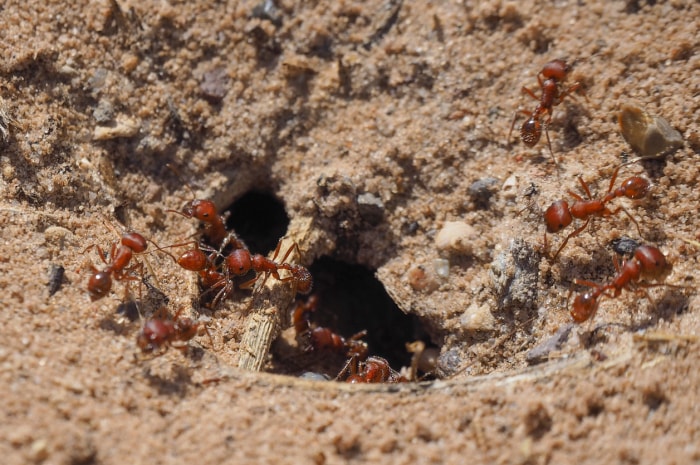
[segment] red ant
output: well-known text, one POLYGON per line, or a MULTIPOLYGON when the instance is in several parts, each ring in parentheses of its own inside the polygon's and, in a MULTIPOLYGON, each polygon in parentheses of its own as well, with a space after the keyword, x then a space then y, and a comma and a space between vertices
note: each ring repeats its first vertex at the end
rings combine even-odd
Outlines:
POLYGON ((576 284, 586 285, 594 289, 577 295, 570 310, 571 316, 577 323, 581 323, 592 317, 597 310, 600 296, 606 296, 614 298, 619 296, 623 289, 627 289, 635 282, 639 281, 641 277, 657 279, 667 270, 667 262, 662 252, 656 247, 643 245, 636 248, 632 258, 623 262, 621 268, 615 259, 617 274, 608 284, 603 285, 583 280, 574 280, 576 284))
MULTIPOLYGON (((601 199, 593 199, 586 183, 579 176, 579 181, 589 200, 584 200, 582 197, 571 191, 567 192, 577 200, 571 206, 564 200, 555 201, 545 212, 544 217, 548 233, 556 233, 571 224, 574 218, 586 221, 583 225, 569 234, 552 258, 556 258, 567 243, 569 239, 578 235, 585 229, 593 217, 611 216, 623 211, 635 224, 641 237, 638 222, 621 206, 612 211, 605 206, 616 197, 624 197, 635 200, 645 197, 650 187, 649 181, 641 177, 634 176, 623 181, 619 188, 612 190, 620 167, 617 167, 613 173, 607 194, 601 199)), ((545 232, 545 249, 547 241, 545 232)))
POLYGON ((186 342, 192 339, 199 334, 203 330, 208 334, 210 341, 213 344, 210 333, 203 323, 196 322, 189 318, 181 318, 180 315, 184 309, 180 309, 172 319, 151 318, 146 321, 143 327, 137 336, 137 344, 143 353, 151 353, 172 346, 182 349, 187 346, 176 346, 172 343, 179 342, 186 342))
POLYGON ((347 339, 328 328, 312 325, 310 321, 310 313, 316 310, 318 303, 318 295, 313 295, 305 302, 298 302, 293 313, 293 322, 298 340, 300 340, 306 345, 305 351, 310 351, 329 350, 343 354, 346 356, 353 356, 357 355, 361 360, 365 360, 368 355, 368 345, 360 339, 368 333, 364 330, 359 332, 347 339))
POLYGON ((533 147, 540 141, 543 126, 545 133, 550 153, 557 167, 559 166, 553 154, 550 138, 548 132, 548 127, 552 119, 553 107, 561 103, 565 97, 580 89, 581 85, 577 82, 568 87, 565 91, 560 91, 559 86, 567 77, 571 68, 565 61, 557 59, 545 64, 537 77, 541 92, 539 99, 536 94, 525 86, 522 87, 522 92, 526 93, 539 102, 534 111, 520 110, 514 114, 508 138, 510 140, 518 113, 530 116, 523 124, 520 131, 521 139, 526 146, 533 147), (546 114, 546 120, 542 120, 546 114))
POLYGON ((292 251, 296 251, 300 255, 298 246, 295 242, 284 255, 280 263, 274 261, 279 253, 282 241, 280 240, 271 259, 259 254, 251 254, 249 250, 245 248, 235 249, 227 255, 224 261, 224 277, 211 288, 222 288, 214 299, 214 305, 228 296, 232 291, 235 284, 230 275, 240 277, 246 275, 252 270, 256 273, 254 277, 240 284, 240 288, 245 289, 250 288, 258 279, 260 273, 264 273, 265 277, 260 285, 261 289, 270 275, 281 282, 292 281, 294 288, 294 293, 308 294, 312 290, 313 280, 309 270, 300 265, 285 263, 292 251), (281 277, 278 270, 285 270, 289 272, 289 276, 281 277))
POLYGON ((349 376, 345 379, 347 383, 390 383, 407 382, 406 378, 391 368, 387 360, 383 358, 375 356, 368 357, 365 361, 361 361, 357 355, 353 355, 345 366, 341 371, 336 379, 337 381, 344 375, 349 372, 349 376))
MULTIPOLYGON (((193 199, 184 206, 181 211, 175 210, 167 210, 167 211, 176 213, 187 218, 194 218, 205 224, 204 235, 209 245, 220 248, 220 251, 230 243, 234 243, 234 248, 245 248, 245 246, 235 233, 227 231, 224 217, 218 214, 215 204, 211 200, 201 199, 193 199)), ((168 164, 167 167, 180 178, 194 198, 194 192, 187 182, 183 178, 174 166, 168 164)))
POLYGON ((137 263, 129 266, 131 260, 134 253, 143 253, 147 248, 148 242, 141 234, 134 232, 129 232, 122 235, 119 246, 116 242, 112 244, 110 255, 111 262, 107 262, 104 254, 101 248, 96 244, 92 244, 82 252, 85 253, 92 248, 96 248, 101 259, 107 266, 101 271, 91 266, 93 273, 90 277, 88 283, 88 291, 93 302, 105 296, 110 292, 113 279, 118 280, 138 280, 138 278, 128 273, 137 270, 142 271, 143 267, 142 263, 137 263))

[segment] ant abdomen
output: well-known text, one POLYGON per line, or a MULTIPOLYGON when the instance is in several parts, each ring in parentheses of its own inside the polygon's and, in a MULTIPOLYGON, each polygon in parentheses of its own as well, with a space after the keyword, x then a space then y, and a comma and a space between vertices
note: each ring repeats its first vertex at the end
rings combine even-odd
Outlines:
POLYGON ((541 137, 541 124, 538 120, 532 117, 523 123, 520 133, 522 142, 529 147, 534 147, 539 141, 541 137))
POLYGON ((656 277, 662 274, 668 266, 667 262, 662 252, 656 247, 642 245, 635 250, 634 254, 634 258, 640 263, 643 274, 644 273, 650 277, 656 277))
POLYGON ((635 176, 628 179, 623 182, 619 189, 623 194, 626 198, 638 200, 645 197, 650 187, 648 180, 640 177, 635 176))
POLYGON ((112 284, 111 271, 100 271, 91 275, 88 282, 88 291, 92 301, 97 300, 105 296, 110 292, 112 284))
POLYGON ((547 232, 552 233, 557 233, 569 225, 573 220, 568 203, 564 200, 560 200, 551 204, 545 212, 544 217, 546 222, 547 232))

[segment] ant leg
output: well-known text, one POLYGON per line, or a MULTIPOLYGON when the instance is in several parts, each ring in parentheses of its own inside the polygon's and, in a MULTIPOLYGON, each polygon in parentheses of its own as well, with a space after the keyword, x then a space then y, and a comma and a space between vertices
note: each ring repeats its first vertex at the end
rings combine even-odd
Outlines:
POLYGON ((578 180, 583 188, 583 189, 587 195, 588 199, 591 200, 592 198, 589 188, 586 182, 579 176, 578 180))
POLYGON ((544 131, 546 136, 547 142, 551 157, 557 169, 557 175, 559 178, 559 173, 561 169, 556 158, 553 153, 551 142, 548 130, 549 124, 551 120, 551 113, 548 120, 544 125, 544 131))
POLYGON ((353 354, 338 374, 334 380, 335 381, 340 381, 343 376, 347 374, 351 376, 357 374, 359 371, 359 357, 357 354, 353 354))
POLYGON ((296 251, 297 258, 299 259, 301 258, 301 254, 298 245, 298 243, 294 242, 287 251, 281 261, 281 263, 287 263, 286 261, 292 251, 296 251))
POLYGON ((590 221, 590 218, 586 220, 586 221, 581 227, 575 230, 567 236, 555 254, 552 258, 552 259, 556 259, 556 258, 561 251, 565 246, 570 238, 574 237, 581 233, 588 225, 590 221))
MULTIPOLYGON (((105 254, 101 248, 98 244, 93 244, 89 246, 81 253, 84 254, 88 251, 93 248, 97 249, 99 257, 104 264, 110 266, 109 262, 107 262, 105 254)), ((115 242, 112 247, 111 254, 110 256, 113 257, 114 255, 114 250, 116 246, 115 242)))
MULTIPOLYGON (((578 91, 582 89, 581 83, 575 83, 570 86, 564 91, 560 93, 558 99, 558 103, 561 103, 565 97, 569 96, 574 98, 573 93, 578 91)), ((580 95, 583 95, 587 102, 589 101, 586 93, 582 91, 580 95)))
POLYGON ((608 194, 613 191, 612 190, 614 186, 615 181, 617 178, 618 173, 622 165, 619 165, 614 171, 610 181, 609 188, 607 192, 608 194))
POLYGON ((517 110, 514 114, 512 122, 508 136, 507 140, 509 144, 510 143, 513 129, 514 129, 515 123, 519 114, 522 114, 527 116, 532 117, 532 112, 522 109, 521 110, 517 110))
MULTIPOLYGON (((570 195, 576 199, 577 201, 582 202, 585 200, 580 196, 572 191, 568 191, 569 195, 570 195)), ((590 196, 589 194, 589 198, 590 200, 590 196)))
POLYGON ((572 281, 577 285, 581 285, 589 287, 596 289, 598 289, 604 287, 597 283, 590 281, 576 278, 572 281))
MULTIPOLYGON (((521 88, 521 92, 523 93, 527 93, 529 95, 535 100, 539 101, 540 99, 535 93, 528 88, 524 86, 521 88)), ((543 84, 541 81, 539 76, 538 75, 538 79, 540 86, 541 88, 543 84)))
MULTIPOLYGON (((256 274, 253 278, 238 285, 239 289, 250 289, 255 283, 258 279, 260 277, 256 274)), ((261 286, 264 285, 265 281, 266 281, 269 274, 265 272, 265 277, 263 281, 261 286)))
POLYGON ((624 207, 620 206, 618 208, 612 211, 606 209, 605 213, 603 214, 607 216, 611 215, 615 215, 621 211, 625 213, 628 217, 635 225, 640 237, 644 238, 639 225, 637 221, 634 218, 624 207))

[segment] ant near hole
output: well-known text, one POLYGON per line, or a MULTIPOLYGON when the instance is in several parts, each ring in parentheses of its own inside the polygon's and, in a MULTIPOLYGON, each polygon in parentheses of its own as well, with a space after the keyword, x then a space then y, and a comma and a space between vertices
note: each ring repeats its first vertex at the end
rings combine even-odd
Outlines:
POLYGON ((316 311, 318 304, 318 294, 313 294, 308 298, 306 302, 299 300, 294 308, 292 319, 296 334, 297 340, 305 352, 328 350, 334 352, 342 354, 347 357, 357 356, 361 360, 367 359, 369 353, 368 344, 360 339, 367 335, 366 329, 346 338, 328 328, 311 323, 311 313, 316 311))
POLYGON ((176 175, 191 194, 192 200, 185 204, 181 210, 176 210, 170 209, 165 211, 175 213, 189 219, 194 218, 204 224, 204 237, 207 243, 221 252, 230 244, 235 248, 247 248, 240 238, 233 232, 226 231, 226 222, 224 217, 218 214, 217 208, 213 201, 206 199, 197 199, 192 188, 184 179, 176 168, 170 164, 165 165, 176 175))
POLYGON ((614 261, 617 273, 609 283, 603 285, 589 281, 576 279, 573 282, 593 289, 577 295, 570 309, 570 314, 576 323, 582 323, 594 316, 598 308, 600 300, 603 296, 615 298, 621 295, 623 289, 629 290, 634 289, 641 290, 651 302, 651 299, 646 291, 638 288, 652 287, 663 284, 654 284, 638 283, 643 278, 658 280, 662 279, 669 270, 669 266, 665 257, 659 249, 653 246, 641 245, 635 249, 632 258, 624 261, 620 267, 616 257, 614 261))
POLYGON ((338 375, 336 381, 342 380, 347 375, 344 382, 357 384, 360 383, 392 383, 407 382, 407 379, 399 373, 391 368, 387 360, 381 357, 375 356, 369 356, 366 360, 362 361, 358 355, 353 355, 338 375))
POLYGON ((579 177, 579 181, 587 196, 587 200, 572 191, 567 191, 576 200, 570 207, 567 201, 563 200, 556 201, 549 206, 544 214, 546 229, 544 240, 544 248, 547 249, 547 233, 557 233, 572 223, 573 219, 585 220, 584 224, 569 234, 564 240, 552 258, 555 259, 571 238, 576 236, 584 230, 594 217, 605 217, 615 215, 621 211, 625 213, 636 226, 640 236, 642 236, 641 231, 637 222, 624 207, 620 206, 616 210, 611 210, 606 206, 612 200, 619 197, 625 197, 632 200, 639 200, 646 196, 650 187, 649 181, 639 176, 633 176, 623 181, 619 188, 612 190, 621 166, 617 166, 613 174, 606 195, 599 199, 593 199, 587 184, 579 177))
POLYGON ((564 60, 556 59, 545 64, 537 76, 538 82, 541 92, 539 97, 530 89, 523 85, 521 92, 527 94, 539 102, 533 111, 529 111, 522 109, 515 112, 508 137, 509 142, 519 113, 528 117, 521 127, 520 134, 522 142, 528 147, 533 147, 539 142, 543 128, 545 133, 550 154, 558 170, 561 169, 553 153, 548 128, 551 122, 553 113, 553 107, 560 104, 566 97, 581 89, 581 84, 577 82, 571 85, 567 89, 563 90, 559 87, 566 79, 572 69, 564 60))
MULTIPOLYGON (((185 343, 204 332, 208 335, 210 342, 213 348, 213 340, 204 322, 194 321, 190 318, 180 316, 184 309, 180 309, 172 318, 163 318, 157 317, 146 320, 136 339, 137 345, 144 354, 155 354, 155 356, 162 355, 166 351, 168 347, 173 347, 186 352, 188 346, 185 344, 180 345, 176 343, 185 343)), ((168 313, 163 308, 160 313, 168 313)))
POLYGON ((232 277, 243 277, 252 271, 256 274, 250 279, 237 285, 242 289, 247 289, 253 286, 258 280, 262 273, 264 278, 257 288, 259 290, 263 288, 270 275, 281 282, 291 282, 293 286, 293 293, 309 294, 313 286, 313 279, 308 269, 301 265, 288 263, 287 260, 292 252, 296 252, 297 258, 301 256, 297 242, 293 243, 285 253, 280 262, 276 261, 282 245, 282 240, 280 240, 271 259, 259 254, 251 254, 247 248, 235 249, 225 257, 223 267, 223 278, 213 285, 211 289, 221 288, 212 302, 214 306, 229 296, 237 284, 232 277), (279 270, 284 270, 288 273, 285 277, 280 275, 279 270))

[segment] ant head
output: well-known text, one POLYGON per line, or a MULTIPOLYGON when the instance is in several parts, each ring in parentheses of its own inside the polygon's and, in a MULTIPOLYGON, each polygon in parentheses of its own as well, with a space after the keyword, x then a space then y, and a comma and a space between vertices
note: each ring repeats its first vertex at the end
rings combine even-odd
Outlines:
POLYGON ((206 255, 200 249, 196 248, 197 249, 188 250, 181 255, 177 262, 181 267, 189 271, 200 271, 206 268, 208 263, 206 255))
POLYGON ((582 323, 593 316, 597 309, 598 305, 598 296, 593 292, 587 292, 582 294, 577 295, 571 308, 570 313, 575 322, 582 323))
POLYGON ((211 200, 196 199, 184 206, 182 211, 183 215, 189 218, 195 218, 203 222, 208 222, 217 215, 216 205, 211 200))
POLYGON ((100 299, 108 294, 111 289, 112 282, 111 273, 106 271, 95 272, 89 279, 88 284, 88 291, 92 302, 93 301, 100 299))
POLYGON ((526 146, 531 147, 535 146, 539 141, 541 137, 542 130, 542 126, 539 120, 532 115, 529 119, 524 122, 521 128, 520 132, 522 141, 526 146))
POLYGON ((570 72, 571 68, 564 60, 556 59, 549 62, 544 65, 541 71, 542 75, 547 79, 554 79, 558 81, 563 81, 566 77, 569 72, 570 72))
POLYGON ((553 203, 545 212, 544 216, 548 233, 556 233, 560 231, 571 223, 573 219, 569 209, 568 203, 564 200, 560 200, 553 203))
POLYGON ((130 232, 122 235, 121 244, 128 247, 137 253, 143 253, 147 248, 147 240, 143 236, 138 233, 134 232, 130 232))
POLYGON ((236 249, 229 254, 226 258, 226 265, 229 271, 234 275, 241 276, 247 273, 252 268, 252 264, 250 252, 245 249, 236 249))

